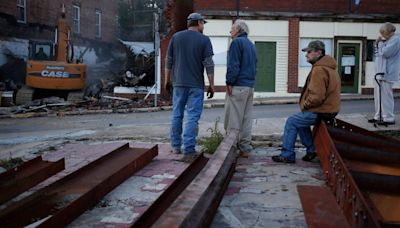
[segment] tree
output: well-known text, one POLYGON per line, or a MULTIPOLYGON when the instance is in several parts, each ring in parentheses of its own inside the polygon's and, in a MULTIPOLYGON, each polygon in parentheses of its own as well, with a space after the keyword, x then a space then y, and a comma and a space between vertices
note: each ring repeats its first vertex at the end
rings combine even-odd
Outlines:
MULTIPOLYGON (((139 41, 149 41, 153 40, 152 32, 153 28, 153 12, 161 12, 165 7, 167 3, 167 0, 119 0, 118 5, 118 11, 119 17, 118 17, 120 29, 120 38, 125 39, 139 41)), ((162 25, 160 30, 165 31, 165 22, 163 27, 162 25)))

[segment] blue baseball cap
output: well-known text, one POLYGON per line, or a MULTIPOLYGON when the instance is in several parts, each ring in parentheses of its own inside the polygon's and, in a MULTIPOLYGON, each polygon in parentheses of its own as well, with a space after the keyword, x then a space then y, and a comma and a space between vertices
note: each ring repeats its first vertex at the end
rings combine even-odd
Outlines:
POLYGON ((197 13, 191 13, 187 18, 188 21, 203 21, 204 23, 208 23, 207 22, 201 14, 197 13))

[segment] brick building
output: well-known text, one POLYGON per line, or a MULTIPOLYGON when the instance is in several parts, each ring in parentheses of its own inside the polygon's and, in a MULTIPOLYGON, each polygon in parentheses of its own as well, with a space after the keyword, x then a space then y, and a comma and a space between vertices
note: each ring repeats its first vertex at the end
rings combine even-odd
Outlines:
MULTIPOLYGON (((194 11, 202 13, 209 22, 205 27, 205 32, 212 41, 215 55, 216 71, 215 82, 220 93, 216 96, 222 99, 223 95, 226 66, 226 56, 230 41, 229 32, 231 24, 238 16, 247 21, 250 28, 249 38, 255 43, 259 58, 255 97, 259 97, 275 95, 282 96, 299 92, 311 67, 306 61, 301 49, 311 40, 320 39, 326 44, 327 54, 334 56, 338 62, 338 69, 342 79, 342 93, 372 93, 373 79, 372 44, 379 34, 379 27, 384 22, 389 21, 395 24, 400 32, 400 5, 397 0, 339 0, 335 1, 325 0, 311 2, 306 0, 271 1, 253 0, 210 0, 206 1, 194 0, 181 3, 171 2, 166 14, 171 24, 171 33, 185 29, 185 16, 194 11)), ((170 35, 162 43, 162 55, 164 56, 170 35)))
MULTIPOLYGON (((96 67, 90 67, 107 60, 111 54, 114 45, 118 42, 117 9, 117 1, 99 0, 2 0, 0 3, 0 33, 0 66, 7 63, 10 60, 6 57, 10 53, 20 59, 25 60, 33 55, 32 44, 49 43, 53 43, 55 39, 55 29, 61 14, 62 3, 66 9, 66 17, 72 30, 71 39, 74 46, 74 57, 83 56, 84 61, 88 66, 89 71, 96 67)), ((50 49, 45 49, 46 54, 50 55, 50 49)), ((14 74, 13 79, 17 78, 14 74)), ((20 75, 17 77, 24 77, 20 75)))

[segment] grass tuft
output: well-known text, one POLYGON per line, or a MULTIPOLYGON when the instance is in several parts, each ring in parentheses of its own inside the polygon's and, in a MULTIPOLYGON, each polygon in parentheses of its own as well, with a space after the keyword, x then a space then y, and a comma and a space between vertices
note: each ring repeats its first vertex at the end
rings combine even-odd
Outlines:
POLYGON ((202 138, 204 139, 199 140, 199 144, 203 146, 204 150, 205 153, 212 154, 214 153, 222 141, 224 137, 222 133, 219 131, 218 126, 220 119, 219 117, 218 117, 215 122, 214 127, 211 127, 206 130, 212 133, 211 134, 210 137, 202 138))

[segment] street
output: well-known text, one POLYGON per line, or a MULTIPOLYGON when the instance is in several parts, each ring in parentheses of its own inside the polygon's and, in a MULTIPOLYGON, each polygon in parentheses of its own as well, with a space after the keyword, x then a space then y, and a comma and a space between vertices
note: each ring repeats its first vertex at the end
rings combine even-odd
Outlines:
MULTIPOLYGON (((20 119, 4 119, 0 120, 0 140, 11 139, 11 135, 23 133, 37 135, 35 132, 54 131, 66 131, 73 130, 74 132, 85 129, 87 130, 104 129, 112 126, 114 127, 123 126, 127 127, 159 125, 169 124, 171 111, 163 111, 161 112, 129 113, 130 114, 109 114, 83 115, 59 117, 44 117, 20 119)), ((272 118, 285 118, 299 111, 298 104, 282 104, 280 105, 264 105, 254 106, 253 115, 253 119, 272 118)), ((342 101, 342 105, 340 114, 359 114, 372 115, 374 109, 372 100, 354 100, 350 101, 342 101)), ((222 121, 224 112, 223 108, 214 108, 210 109, 204 109, 200 122, 214 122, 218 117, 222 121)), ((395 107, 400 107, 400 99, 395 99, 395 107)))
MULTIPOLYGON (((26 156, 33 153, 43 152, 49 147, 55 147, 60 144, 70 141, 86 141, 90 142, 103 141, 107 141, 136 140, 155 143, 160 142, 167 142, 169 131, 169 125, 170 111, 163 111, 159 112, 150 112, 140 113, 118 114, 76 115, 75 116, 26 118, 24 119, 13 118, 0 120, 0 159, 4 159, 11 156, 13 157, 26 156)), ((283 104, 281 105, 262 105, 254 106, 253 119, 254 117, 253 132, 253 136, 263 136, 274 135, 279 138, 282 133, 284 124, 287 117, 299 110, 297 104, 283 104)), ((371 124, 367 124, 367 119, 372 116, 373 108, 373 100, 352 100, 350 101, 342 101, 342 107, 338 118, 343 118, 359 126, 367 125, 372 130, 377 130, 371 124)), ((199 125, 199 136, 203 137, 211 135, 208 129, 214 127, 216 120, 220 118, 218 128, 223 132, 223 108, 204 109, 199 125)), ((400 99, 396 99, 395 107, 400 107, 400 99)), ((385 129, 398 129, 398 125, 395 125, 385 129)))

